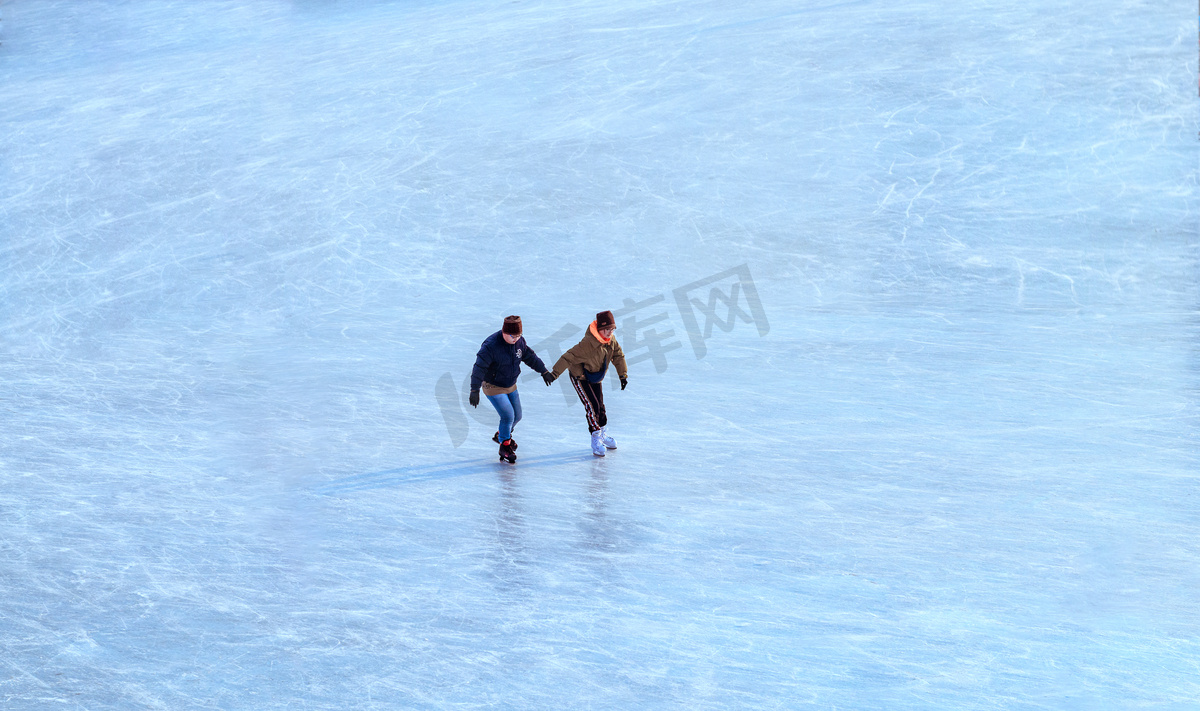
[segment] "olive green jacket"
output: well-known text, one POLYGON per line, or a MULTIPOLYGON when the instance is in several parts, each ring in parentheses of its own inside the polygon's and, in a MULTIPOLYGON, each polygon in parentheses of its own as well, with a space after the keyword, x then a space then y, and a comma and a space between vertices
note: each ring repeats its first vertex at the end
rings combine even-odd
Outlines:
POLYGON ((615 336, 610 338, 608 343, 602 343, 594 333, 594 323, 584 335, 581 341, 562 355, 551 370, 556 378, 565 370, 569 370, 573 378, 584 378, 584 369, 593 373, 601 372, 609 361, 615 368, 620 379, 627 379, 628 372, 624 354, 615 336))

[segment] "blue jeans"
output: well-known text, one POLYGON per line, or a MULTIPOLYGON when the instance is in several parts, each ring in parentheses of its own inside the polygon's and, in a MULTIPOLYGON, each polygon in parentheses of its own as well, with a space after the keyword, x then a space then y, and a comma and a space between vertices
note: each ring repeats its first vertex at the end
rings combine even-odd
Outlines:
POLYGON ((502 443, 511 438, 512 428, 522 419, 522 411, 518 392, 514 391, 511 393, 492 396, 486 396, 500 416, 499 431, 499 438, 502 443))

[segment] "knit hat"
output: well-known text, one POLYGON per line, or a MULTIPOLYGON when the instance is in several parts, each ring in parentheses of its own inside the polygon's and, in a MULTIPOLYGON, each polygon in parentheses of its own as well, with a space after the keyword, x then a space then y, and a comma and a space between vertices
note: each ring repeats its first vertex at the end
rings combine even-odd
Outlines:
POLYGON ((615 326, 615 319, 611 311, 606 310, 596 314, 596 321, 597 329, 600 330, 607 328, 611 328, 615 326))
POLYGON ((520 317, 515 315, 510 315, 505 318, 503 323, 502 332, 506 334, 519 336, 522 332, 522 323, 520 317))

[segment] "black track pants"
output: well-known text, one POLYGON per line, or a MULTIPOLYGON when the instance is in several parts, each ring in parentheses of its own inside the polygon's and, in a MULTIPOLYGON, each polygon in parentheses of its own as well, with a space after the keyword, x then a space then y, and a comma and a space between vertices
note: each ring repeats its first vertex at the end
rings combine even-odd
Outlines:
POLYGON ((607 420, 603 398, 602 383, 591 383, 586 380, 572 377, 572 382, 579 397, 584 406, 590 433, 594 432, 607 425, 607 420))

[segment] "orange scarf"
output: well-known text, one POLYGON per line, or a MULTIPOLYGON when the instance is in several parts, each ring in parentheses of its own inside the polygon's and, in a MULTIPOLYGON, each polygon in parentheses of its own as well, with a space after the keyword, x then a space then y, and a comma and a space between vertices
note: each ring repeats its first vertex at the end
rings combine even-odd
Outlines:
POLYGON ((598 330, 596 321, 592 321, 589 328, 591 334, 599 341, 603 344, 606 344, 610 342, 611 336, 609 338, 605 338, 601 336, 598 330))

